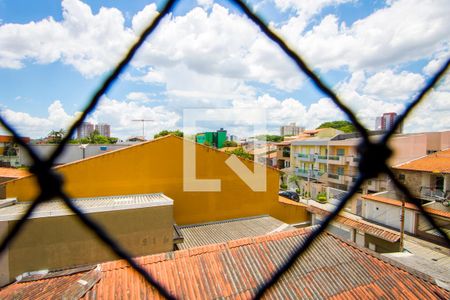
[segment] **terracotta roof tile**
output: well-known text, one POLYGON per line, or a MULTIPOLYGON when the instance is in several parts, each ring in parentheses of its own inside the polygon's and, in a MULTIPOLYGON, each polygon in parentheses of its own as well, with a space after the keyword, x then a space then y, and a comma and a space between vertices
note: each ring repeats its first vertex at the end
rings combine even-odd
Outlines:
MULTIPOLYGON (((361 220, 357 220, 353 219, 340 215, 339 215, 332 221, 343 224, 380 238, 387 241, 391 242, 395 242, 399 241, 400 237, 399 233, 389 230, 377 225, 361 220)), ((308 206, 307 209, 309 212, 318 214, 326 216, 330 214, 328 211, 314 206, 308 206)))
POLYGON ((412 161, 392 167, 395 169, 403 170, 422 171, 429 172, 446 173, 450 173, 450 149, 446 149, 412 161))
MULTIPOLYGON (((259 285, 271 275, 281 264, 292 250, 304 241, 312 229, 298 229, 268 236, 256 237, 216 245, 184 250, 171 254, 161 254, 137 258, 137 262, 150 273, 177 298, 188 299, 226 298, 233 299, 251 299, 259 285)), ((428 299, 450 299, 450 293, 432 283, 430 278, 425 275, 417 276, 385 261, 379 255, 343 241, 329 234, 322 234, 305 254, 297 261, 292 269, 282 277, 275 287, 269 291, 268 298, 275 299, 291 298, 340 299, 377 299, 381 298, 428 299)), ((124 267, 121 261, 101 263, 102 278, 84 295, 83 299, 111 299, 115 298, 146 299, 160 298, 155 289, 148 286, 141 277, 128 266, 124 267)), ((69 276, 47 279, 50 289, 37 290, 35 284, 41 281, 13 284, 0 291, 0 298, 7 298, 18 292, 34 298, 33 291, 46 298, 57 296, 58 284, 61 280, 75 280, 69 276)))
MULTIPOLYGON (((364 199, 371 200, 396 206, 400 206, 402 205, 402 201, 384 197, 376 195, 363 195, 362 198, 364 199)), ((450 212, 434 209, 426 207, 423 207, 425 211, 433 215, 442 217, 446 218, 450 218, 450 212)), ((405 208, 417 211, 419 211, 419 210, 413 203, 405 202, 405 208)))

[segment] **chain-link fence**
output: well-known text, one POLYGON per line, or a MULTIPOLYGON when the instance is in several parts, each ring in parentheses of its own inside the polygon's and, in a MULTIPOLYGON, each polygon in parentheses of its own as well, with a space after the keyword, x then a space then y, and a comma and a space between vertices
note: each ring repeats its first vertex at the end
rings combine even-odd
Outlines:
MULTIPOLYGON (((450 60, 446 62, 396 120, 393 126, 380 140, 375 142, 370 140, 367 129, 361 124, 355 115, 338 97, 311 69, 297 53, 293 50, 274 32, 241 0, 230 0, 239 9, 272 41, 279 46, 282 50, 303 73, 307 75, 314 85, 337 105, 354 125, 363 138, 358 150, 361 159, 359 165, 359 176, 351 188, 338 204, 333 212, 328 215, 317 229, 312 232, 302 244, 297 247, 277 271, 271 275, 270 279, 259 286, 253 298, 261 298, 280 278, 308 248, 338 214, 348 201, 361 187, 366 180, 377 177, 381 173, 387 174, 395 186, 403 193, 405 197, 417 207, 426 219, 440 234, 450 247, 450 239, 442 229, 437 226, 434 220, 423 208, 419 199, 415 198, 410 192, 396 177, 386 163, 392 151, 387 147, 387 142, 411 111, 424 99, 427 94, 437 83, 448 69, 450 60)), ((106 231, 78 209, 63 191, 62 186, 64 182, 52 168, 56 160, 61 154, 64 148, 88 114, 94 110, 100 99, 113 85, 125 68, 133 58, 148 36, 152 34, 162 20, 175 6, 177 0, 168 0, 152 22, 141 35, 125 56, 97 90, 80 116, 69 129, 66 135, 48 159, 43 160, 20 138, 18 132, 0 115, 0 123, 17 139, 17 143, 23 147, 33 161, 33 165, 30 170, 36 177, 40 188, 40 193, 22 217, 7 234, 0 245, 0 255, 4 252, 23 227, 34 210, 43 202, 57 197, 63 200, 66 206, 76 214, 82 222, 94 232, 98 238, 120 257, 124 259, 151 285, 157 289, 162 296, 171 299, 176 298, 139 265, 134 260, 125 250, 112 239, 106 231)))

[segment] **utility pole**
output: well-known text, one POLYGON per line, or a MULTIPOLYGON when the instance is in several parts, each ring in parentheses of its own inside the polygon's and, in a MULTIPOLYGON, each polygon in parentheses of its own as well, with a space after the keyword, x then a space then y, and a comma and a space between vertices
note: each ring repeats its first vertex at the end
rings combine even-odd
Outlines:
POLYGON ((145 141, 145 122, 152 122, 155 120, 147 119, 134 119, 136 120, 131 120, 137 122, 142 122, 142 136, 145 141))
POLYGON ((403 197, 402 199, 401 213, 400 220, 400 252, 403 252, 404 244, 404 230, 405 212, 405 200, 403 197))

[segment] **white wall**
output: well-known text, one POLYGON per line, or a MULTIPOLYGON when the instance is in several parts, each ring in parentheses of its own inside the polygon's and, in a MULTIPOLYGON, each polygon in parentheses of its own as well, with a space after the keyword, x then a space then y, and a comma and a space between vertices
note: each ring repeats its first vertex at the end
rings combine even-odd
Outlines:
MULTIPOLYGON (((396 206, 368 200, 365 200, 365 205, 363 209, 364 213, 363 214, 366 219, 400 230, 400 225, 401 207, 396 206)), ((415 212, 411 210, 405 208, 405 217, 404 228, 406 232, 414 233, 415 223, 415 212)))
MULTIPOLYGON (((80 145, 70 144, 64 148, 64 151, 58 159, 57 158, 56 164, 64 164, 83 159, 83 153, 81 148, 80 150, 80 145)), ((85 156, 86 158, 97 155, 107 152, 120 149, 126 147, 130 146, 132 144, 110 144, 108 145, 88 145, 85 151, 85 156)), ((57 145, 51 144, 39 144, 37 145, 30 145, 37 153, 39 155, 46 158, 53 152, 57 145)), ((20 147, 19 150, 19 156, 20 164, 26 166, 30 166, 33 164, 31 159, 24 149, 20 147)))

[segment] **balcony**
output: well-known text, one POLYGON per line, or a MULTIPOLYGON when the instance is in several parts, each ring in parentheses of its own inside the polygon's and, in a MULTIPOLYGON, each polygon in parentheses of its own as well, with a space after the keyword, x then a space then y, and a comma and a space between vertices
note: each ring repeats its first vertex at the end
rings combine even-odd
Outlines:
POLYGON ((328 157, 328 164, 339 165, 344 165, 346 160, 344 156, 330 155, 328 157))
POLYGON ((296 168, 296 172, 295 170, 296 175, 312 179, 314 179, 318 180, 325 172, 318 170, 311 170, 296 168))
POLYGON ((297 153, 297 158, 298 156, 299 160, 303 161, 312 162, 314 159, 313 155, 309 154, 299 153, 297 153))
POLYGON ((345 177, 346 176, 337 174, 329 173, 328 174, 328 181, 334 183, 341 184, 345 184, 345 177))
POLYGON ((450 199, 450 191, 445 191, 437 189, 424 186, 423 185, 420 189, 420 197, 423 199, 428 200, 441 202, 450 199))
POLYGON ((356 167, 358 166, 360 160, 359 156, 347 156, 346 159, 346 163, 350 164, 349 165, 349 166, 356 167))
POLYGON ((327 163, 327 156, 325 155, 315 155, 316 162, 321 163, 327 163))

